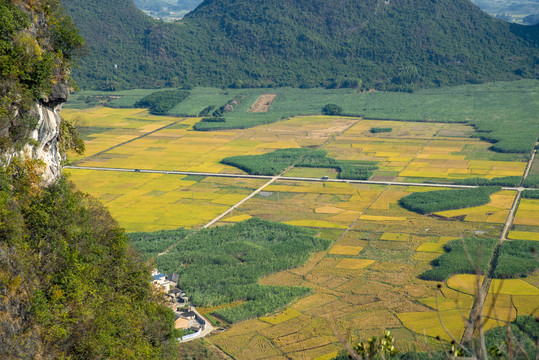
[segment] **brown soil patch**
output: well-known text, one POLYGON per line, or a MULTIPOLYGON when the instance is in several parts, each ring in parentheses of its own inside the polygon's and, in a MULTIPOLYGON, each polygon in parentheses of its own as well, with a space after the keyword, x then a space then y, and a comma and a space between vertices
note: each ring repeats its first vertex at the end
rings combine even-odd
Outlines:
POLYGON ((277 95, 278 94, 262 94, 256 101, 249 110, 249 112, 259 113, 263 112, 267 112, 277 95))

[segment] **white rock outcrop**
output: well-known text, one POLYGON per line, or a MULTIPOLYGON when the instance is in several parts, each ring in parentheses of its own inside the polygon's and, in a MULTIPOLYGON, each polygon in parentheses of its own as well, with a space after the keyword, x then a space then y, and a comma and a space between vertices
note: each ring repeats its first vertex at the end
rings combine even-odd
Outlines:
POLYGON ((37 127, 33 132, 31 138, 37 143, 26 145, 25 151, 25 155, 29 156, 33 159, 37 159, 44 162, 45 168, 42 179, 45 184, 50 184, 60 176, 62 171, 62 158, 58 146, 58 139, 61 119, 60 112, 62 104, 55 105, 53 108, 41 103, 35 105, 39 120, 37 127))

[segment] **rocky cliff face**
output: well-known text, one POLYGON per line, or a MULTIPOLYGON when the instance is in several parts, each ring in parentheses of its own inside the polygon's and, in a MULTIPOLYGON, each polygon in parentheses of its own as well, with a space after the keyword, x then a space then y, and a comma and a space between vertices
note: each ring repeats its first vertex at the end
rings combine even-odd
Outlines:
POLYGON ((63 104, 67 99, 69 95, 69 90, 67 84, 61 83, 53 86, 51 94, 46 98, 36 103, 32 112, 37 116, 38 120, 37 126, 31 135, 32 142, 26 145, 20 155, 29 157, 33 159, 42 161, 45 165, 43 176, 43 182, 47 185, 53 182, 61 176, 62 170, 62 157, 59 150, 58 141, 61 120, 60 113, 63 104))

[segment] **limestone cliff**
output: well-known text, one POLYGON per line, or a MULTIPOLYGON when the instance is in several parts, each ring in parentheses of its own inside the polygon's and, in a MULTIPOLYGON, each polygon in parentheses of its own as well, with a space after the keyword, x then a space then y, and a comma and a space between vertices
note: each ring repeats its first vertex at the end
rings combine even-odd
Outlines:
POLYGON ((31 139, 35 141, 25 146, 25 154, 33 159, 42 161, 45 165, 43 176, 43 181, 47 184, 51 183, 61 175, 62 169, 62 156, 59 150, 58 139, 60 131, 60 124, 61 120, 60 113, 63 104, 67 99, 69 92, 68 88, 66 84, 56 84, 46 102, 42 100, 36 103, 34 111, 37 113, 38 123, 31 135, 31 139))
POLYGON ((60 111, 69 94, 69 75, 73 57, 82 44, 82 40, 76 31, 70 19, 64 15, 57 2, 53 0, 30 1, 0 0, 0 87, 0 165, 9 166, 15 157, 34 160, 37 166, 43 169, 42 183, 47 186, 61 175, 62 157, 58 143, 61 129, 60 111))

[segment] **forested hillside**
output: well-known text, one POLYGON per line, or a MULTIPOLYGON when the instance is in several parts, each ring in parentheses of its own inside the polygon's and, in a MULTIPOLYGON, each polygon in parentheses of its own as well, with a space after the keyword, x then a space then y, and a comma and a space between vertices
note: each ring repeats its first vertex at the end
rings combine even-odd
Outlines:
POLYGON ((411 90, 419 86, 432 86, 537 77, 537 42, 538 26, 524 27, 493 19, 468 0, 407 0, 379 1, 272 0, 236 1, 206 0, 180 23, 161 23, 146 16, 136 8, 131 0, 101 0, 89 3, 81 0, 61 0, 89 44, 90 55, 81 60, 75 77, 83 88, 108 89, 192 85, 237 86, 319 86, 338 87, 357 86, 359 79, 365 86, 385 90, 411 90))

